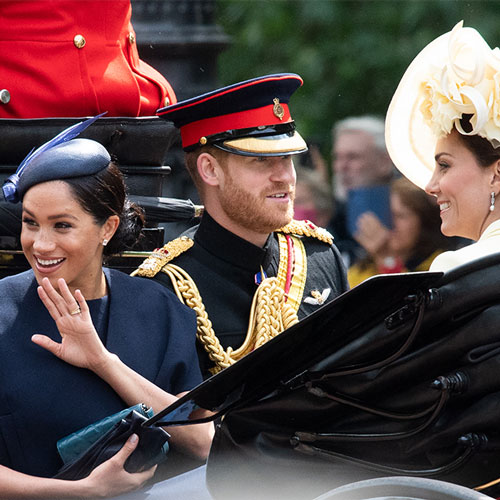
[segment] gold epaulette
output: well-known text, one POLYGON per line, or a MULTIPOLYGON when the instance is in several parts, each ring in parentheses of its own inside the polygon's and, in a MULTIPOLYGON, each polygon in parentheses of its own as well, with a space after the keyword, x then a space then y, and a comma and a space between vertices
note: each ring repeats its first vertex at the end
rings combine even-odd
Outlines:
POLYGON ((291 220, 293 221, 276 231, 286 234, 293 234, 299 236, 303 236, 312 237, 330 245, 334 244, 333 243, 333 236, 325 229, 317 226, 313 223, 307 220, 291 220))
POLYGON ((190 237, 182 236, 169 242, 162 247, 152 252, 132 274, 134 276, 140 276, 149 278, 153 277, 167 264, 181 254, 193 246, 194 242, 190 237))

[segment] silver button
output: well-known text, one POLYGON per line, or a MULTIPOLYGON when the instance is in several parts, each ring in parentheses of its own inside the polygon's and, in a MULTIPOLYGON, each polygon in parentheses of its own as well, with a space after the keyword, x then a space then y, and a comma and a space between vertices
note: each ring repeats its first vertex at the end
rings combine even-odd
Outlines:
POLYGON ((0 101, 2 104, 6 104, 9 103, 11 98, 10 93, 7 89, 3 89, 1 90, 0 91, 0 101))

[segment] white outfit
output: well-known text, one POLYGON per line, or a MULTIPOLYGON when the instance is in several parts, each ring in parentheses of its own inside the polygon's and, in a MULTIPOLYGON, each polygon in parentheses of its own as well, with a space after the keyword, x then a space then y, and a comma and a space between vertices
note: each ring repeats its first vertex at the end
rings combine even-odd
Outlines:
POLYGON ((500 220, 496 220, 487 227, 477 242, 458 250, 445 252, 437 256, 432 263, 429 270, 432 271, 447 271, 455 267, 494 253, 500 252, 500 220))

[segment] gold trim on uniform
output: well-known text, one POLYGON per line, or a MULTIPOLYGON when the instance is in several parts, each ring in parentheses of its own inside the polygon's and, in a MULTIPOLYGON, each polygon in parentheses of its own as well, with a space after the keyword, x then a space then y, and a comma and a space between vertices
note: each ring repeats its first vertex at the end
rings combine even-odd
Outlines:
POLYGON ((292 255, 289 256, 287 238, 282 234, 277 232, 278 238, 280 255, 278 273, 277 271, 278 286, 285 291, 288 272, 288 267, 289 259, 293 259, 292 266, 290 288, 285 297, 286 301, 293 309, 297 313, 301 303, 307 276, 307 257, 304 245, 300 238, 290 235, 293 246, 292 255))
POLYGON ((172 260, 193 246, 194 241, 186 236, 182 236, 171 241, 166 244, 161 248, 156 250, 149 255, 145 261, 131 274, 132 276, 153 277, 167 264, 172 260))
POLYGON ((261 155, 270 154, 296 152, 303 149, 305 152, 307 145, 296 131, 291 135, 287 135, 283 134, 279 141, 256 137, 246 137, 235 139, 229 139, 223 142, 224 145, 243 152, 254 153, 260 153, 261 155))
POLYGON ((197 336, 214 365, 209 371, 214 374, 231 365, 252 351, 284 331, 298 321, 297 313, 302 299, 307 273, 307 258, 305 248, 300 238, 291 236, 293 251, 289 253, 287 240, 284 235, 278 234, 280 253, 278 276, 264 279, 258 287, 253 297, 246 336, 241 346, 236 349, 229 347, 225 350, 217 337, 207 313, 201 296, 195 283, 186 271, 172 263, 167 263, 161 267, 161 271, 170 277, 174 290, 180 301, 194 310, 197 316, 197 336), (290 288, 287 296, 284 290, 287 282, 289 263, 292 258, 290 288))
POLYGON ((299 236, 303 236, 312 237, 330 245, 334 244, 333 243, 333 236, 325 229, 317 226, 313 223, 309 221, 292 220, 289 224, 277 230, 278 233, 291 234, 299 236))
POLYGON ((161 271, 169 276, 174 290, 180 301, 195 310, 197 318, 197 336, 214 365, 210 373, 216 373, 229 366, 294 324, 298 321, 297 313, 303 296, 307 274, 307 254, 301 236, 312 237, 331 245, 334 239, 327 231, 307 221, 294 221, 277 231, 280 252, 279 265, 277 276, 264 279, 258 287, 253 297, 246 337, 241 346, 234 350, 231 346, 224 350, 216 335, 195 282, 185 270, 170 262, 194 244, 193 240, 187 237, 177 238, 151 254, 132 275, 152 277, 161 271), (290 287, 287 295, 284 291, 289 277, 290 287), (285 235, 289 235, 292 245, 289 252, 288 240, 285 235))
POLYGON ((204 206, 202 205, 195 205, 194 208, 195 212, 194 213, 194 217, 197 218, 201 217, 203 215, 204 211, 204 206))
POLYGON ((267 278, 263 280, 255 292, 250 311, 249 322, 245 339, 242 345, 234 351, 232 347, 224 349, 216 335, 203 303, 201 296, 195 283, 186 271, 173 263, 169 263, 160 270, 170 277, 174 290, 180 301, 195 311, 197 319, 197 336, 214 365, 209 371, 214 374, 231 365, 249 353, 297 322, 298 318, 292 307, 285 302, 283 289, 279 285, 276 277, 267 278))

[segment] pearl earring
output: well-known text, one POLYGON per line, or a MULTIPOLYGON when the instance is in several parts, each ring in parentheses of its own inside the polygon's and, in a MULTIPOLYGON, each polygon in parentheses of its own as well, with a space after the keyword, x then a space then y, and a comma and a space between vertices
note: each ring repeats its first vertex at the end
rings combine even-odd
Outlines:
POLYGON ((106 246, 108 243, 108 239, 104 239, 102 243, 103 246, 106 246))
POLYGON ((491 192, 490 201, 490 206, 489 208, 490 212, 493 212, 495 208, 495 193, 493 192, 491 192))

